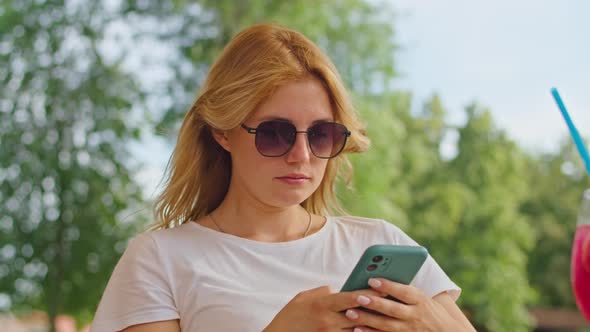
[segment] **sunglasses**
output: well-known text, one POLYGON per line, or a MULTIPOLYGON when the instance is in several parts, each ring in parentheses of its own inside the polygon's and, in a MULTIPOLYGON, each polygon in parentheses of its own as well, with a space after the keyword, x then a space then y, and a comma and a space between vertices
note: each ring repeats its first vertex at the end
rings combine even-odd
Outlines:
POLYGON ((338 155, 344 149, 347 139, 352 134, 344 125, 332 122, 321 122, 309 127, 307 131, 297 131, 296 127, 290 122, 276 120, 261 122, 255 129, 242 124, 241 126, 250 134, 255 134, 255 146, 260 154, 267 157, 280 157, 288 153, 294 144, 298 133, 305 133, 307 137, 309 147, 314 156, 324 159, 329 159, 338 155))

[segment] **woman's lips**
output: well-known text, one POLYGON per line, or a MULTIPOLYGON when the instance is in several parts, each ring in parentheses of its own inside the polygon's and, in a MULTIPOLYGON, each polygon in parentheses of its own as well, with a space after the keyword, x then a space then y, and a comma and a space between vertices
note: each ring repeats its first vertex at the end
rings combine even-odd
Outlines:
POLYGON ((290 185, 300 185, 306 183, 309 179, 308 177, 301 175, 287 175, 289 176, 278 177, 276 178, 280 181, 290 185))

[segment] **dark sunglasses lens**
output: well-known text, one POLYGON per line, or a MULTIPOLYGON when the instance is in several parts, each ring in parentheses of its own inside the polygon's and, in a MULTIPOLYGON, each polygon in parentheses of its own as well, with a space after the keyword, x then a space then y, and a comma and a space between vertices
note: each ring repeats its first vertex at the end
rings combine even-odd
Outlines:
POLYGON ((258 150, 262 155, 270 157, 280 156, 286 153, 294 143, 296 135, 296 128, 291 123, 279 121, 268 121, 260 123, 256 130, 255 144, 258 150))
POLYGON ((339 154, 343 149, 346 142, 348 132, 345 126, 335 123, 322 123, 315 125, 308 130, 308 138, 311 149, 314 155, 320 158, 332 158, 339 154))

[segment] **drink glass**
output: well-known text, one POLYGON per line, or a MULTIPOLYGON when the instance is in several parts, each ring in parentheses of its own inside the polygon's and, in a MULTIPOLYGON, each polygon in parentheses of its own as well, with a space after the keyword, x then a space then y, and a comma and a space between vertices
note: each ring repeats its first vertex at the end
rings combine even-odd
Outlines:
POLYGON ((578 308, 590 323, 590 189, 587 189, 583 195, 581 207, 578 218, 572 251, 571 270, 571 278, 573 290, 578 308))

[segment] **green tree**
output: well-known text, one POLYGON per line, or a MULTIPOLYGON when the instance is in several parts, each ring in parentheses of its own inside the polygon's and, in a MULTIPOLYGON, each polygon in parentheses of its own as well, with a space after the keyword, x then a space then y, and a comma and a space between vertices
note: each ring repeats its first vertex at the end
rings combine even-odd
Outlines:
POLYGON ((409 218, 406 208, 410 199, 410 189, 405 180, 406 175, 403 170, 403 148, 408 134, 407 125, 402 119, 402 113, 409 112, 410 102, 410 96, 404 92, 376 97, 359 98, 359 106, 361 115, 367 126, 367 134, 371 140, 371 145, 368 151, 362 154, 350 156, 354 170, 354 174, 350 187, 345 188, 341 182, 337 192, 344 208, 353 214, 389 220, 402 228, 406 228, 409 218))
POLYGON ((570 258, 577 216, 580 206, 583 190, 590 188, 590 178, 586 175, 582 162, 569 137, 566 142, 562 143, 560 149, 554 153, 546 153, 530 158, 528 163, 529 175, 528 179, 531 190, 527 199, 522 206, 522 212, 528 215, 533 224, 537 240, 528 265, 529 280, 539 296, 538 304, 545 307, 563 307, 576 308, 570 281, 570 258))
POLYGON ((117 63, 105 63, 99 47, 110 13, 97 2, 86 3, 55 1, 1 1, 0 7, 0 161, 0 294, 7 305, 1 309, 18 312, 33 309, 45 309, 51 320, 59 313, 68 313, 87 320, 95 309, 103 288, 139 217, 130 215, 131 211, 141 207, 140 191, 130 178, 131 167, 125 142, 138 137, 137 123, 128 121, 132 104, 140 102, 142 96, 133 80, 121 73, 117 63))
POLYGON ((507 138, 503 132, 495 128, 489 111, 473 105, 467 108, 467 123, 459 129, 458 155, 448 165, 453 182, 460 183, 469 190, 460 221, 461 234, 447 239, 456 249, 455 256, 450 252, 445 256, 445 265, 456 272, 457 279, 469 292, 465 294, 464 303, 474 310, 475 319, 491 331, 526 331, 529 327, 527 304, 533 300, 533 293, 528 283, 526 270, 528 255, 533 246, 534 234, 527 217, 520 212, 520 206, 527 196, 530 189, 526 180, 527 169, 526 156, 518 146, 507 138))

